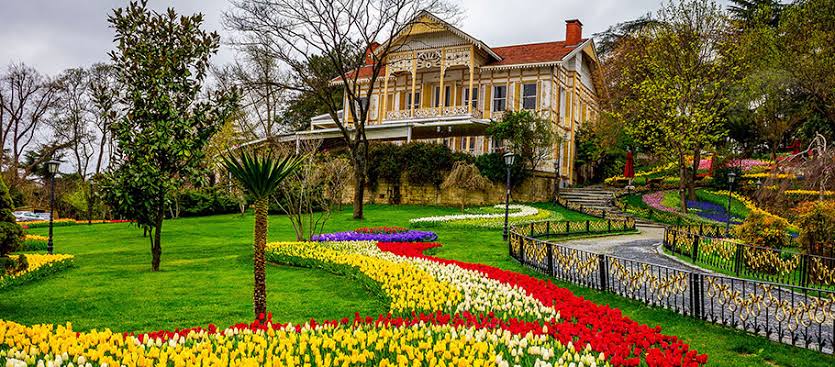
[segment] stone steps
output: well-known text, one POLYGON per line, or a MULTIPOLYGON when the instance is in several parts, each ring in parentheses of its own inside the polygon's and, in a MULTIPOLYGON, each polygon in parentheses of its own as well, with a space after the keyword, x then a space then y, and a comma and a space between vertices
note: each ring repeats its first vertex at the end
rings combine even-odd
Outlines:
MULTIPOLYGON (((604 188, 592 187, 586 188, 575 188, 561 189, 559 193, 560 197, 572 203, 580 205, 586 208, 603 210, 614 215, 625 215, 621 210, 614 205, 614 192, 604 188)), ((665 226, 639 218, 635 218, 637 225, 643 227, 663 228, 665 226)))

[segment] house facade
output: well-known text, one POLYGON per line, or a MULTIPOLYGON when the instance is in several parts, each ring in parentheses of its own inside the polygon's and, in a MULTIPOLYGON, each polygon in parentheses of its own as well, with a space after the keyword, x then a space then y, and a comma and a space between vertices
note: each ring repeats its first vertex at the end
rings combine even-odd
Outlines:
MULTIPOLYGON (((369 114, 366 130, 369 139, 397 142, 426 141, 444 144, 454 151, 478 155, 496 151, 501 147, 487 136, 485 131, 491 120, 500 120, 507 111, 530 110, 553 123, 553 129, 562 142, 553 146, 550 153, 537 170, 552 175, 558 172, 563 186, 574 182, 575 136, 581 125, 596 118, 598 112, 595 76, 599 64, 592 39, 582 38, 582 24, 577 20, 566 20, 566 39, 562 41, 491 47, 427 12, 423 12, 397 37, 391 40, 393 50, 384 61, 384 76, 378 77, 372 97, 368 100, 369 114)), ((333 139, 342 136, 329 115, 313 118, 309 130, 295 133, 296 139, 307 138, 333 139)), ((358 79, 363 88, 367 88, 370 67, 360 69, 358 79)), ((351 123, 351 113, 341 113, 340 117, 351 123)))

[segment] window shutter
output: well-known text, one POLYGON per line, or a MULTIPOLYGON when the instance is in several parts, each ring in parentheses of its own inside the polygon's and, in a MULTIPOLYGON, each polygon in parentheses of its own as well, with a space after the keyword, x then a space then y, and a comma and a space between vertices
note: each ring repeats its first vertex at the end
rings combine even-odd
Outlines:
POLYGON ((546 111, 550 110, 550 102, 551 98, 550 93, 551 85, 549 81, 541 81, 539 90, 541 91, 539 97, 540 105, 540 109, 546 111))
POLYGON ((378 95, 375 94, 371 96, 369 106, 369 120, 376 120, 378 116, 378 95))

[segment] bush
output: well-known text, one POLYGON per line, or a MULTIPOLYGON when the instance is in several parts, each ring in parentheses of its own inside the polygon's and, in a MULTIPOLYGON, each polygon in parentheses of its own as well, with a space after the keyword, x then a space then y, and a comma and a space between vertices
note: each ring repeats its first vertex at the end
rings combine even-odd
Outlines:
POLYGON ((790 240, 788 233, 789 224, 787 220, 776 216, 768 215, 760 211, 752 211, 742 224, 735 228, 736 237, 745 243, 757 246, 776 248, 780 248, 789 244, 790 240))
MULTIPOLYGON (((502 154, 496 153, 490 153, 476 157, 475 164, 478 168, 482 176, 488 178, 491 182, 504 184, 506 181, 506 168, 502 154)), ((523 181, 527 177, 528 173, 524 168, 524 163, 517 159, 515 163, 511 168, 511 184, 515 186, 523 181)))
POLYGON ((810 253, 832 255, 833 247, 835 244, 835 201, 817 201, 813 202, 803 202, 793 209, 796 216, 794 223, 799 227, 800 231, 798 239, 806 248, 810 253))
POLYGON ((13 203, 7 187, 1 178, 0 180, 0 258, 5 257, 10 253, 19 250, 23 236, 23 229, 16 223, 16 219, 13 213, 13 203))
POLYGON ((431 143, 414 142, 400 145, 386 143, 372 144, 369 149, 369 158, 367 170, 368 185, 372 188, 376 188, 381 179, 393 185, 399 185, 402 177, 406 177, 410 184, 419 185, 432 185, 439 188, 444 179, 444 174, 451 169, 454 163, 460 161, 473 162, 474 158, 470 155, 465 153, 454 153, 445 145, 431 143))
POLYGON ((222 188, 215 186, 216 187, 193 188, 185 189, 179 193, 177 199, 179 203, 180 216, 200 216, 220 214, 235 213, 240 211, 237 199, 231 194, 222 188))

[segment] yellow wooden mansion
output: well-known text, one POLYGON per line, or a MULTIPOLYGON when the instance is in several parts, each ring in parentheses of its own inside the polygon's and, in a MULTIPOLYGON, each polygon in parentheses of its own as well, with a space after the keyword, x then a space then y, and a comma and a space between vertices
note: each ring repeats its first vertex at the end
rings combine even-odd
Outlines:
MULTIPOLYGON (((500 120, 505 111, 527 109, 553 121, 555 130, 562 139, 537 171, 554 173, 556 162, 561 162, 559 172, 564 186, 574 181, 575 134, 582 124, 595 118, 597 110, 594 76, 599 63, 592 40, 582 38, 582 24, 577 20, 566 20, 566 39, 562 41, 494 47, 486 44, 427 12, 422 12, 393 42, 393 51, 385 61, 385 77, 378 78, 375 93, 367 103, 370 109, 366 135, 371 140, 400 141, 433 141, 444 144, 452 149, 477 155, 494 151, 499 147, 484 133, 491 120, 500 120)), ((330 116, 324 115, 313 118, 310 130, 296 133, 297 138, 337 138, 341 135, 330 116)), ((358 80, 367 82, 371 67, 359 70, 358 80)), ((339 117, 351 120, 351 114, 342 113, 339 117)))

